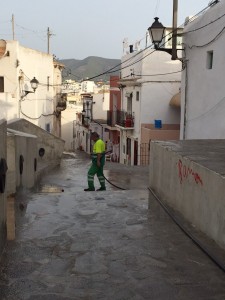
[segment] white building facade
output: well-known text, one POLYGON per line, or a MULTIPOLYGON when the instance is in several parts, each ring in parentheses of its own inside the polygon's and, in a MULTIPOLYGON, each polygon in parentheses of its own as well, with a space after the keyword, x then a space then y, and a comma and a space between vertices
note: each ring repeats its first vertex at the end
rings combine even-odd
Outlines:
POLYGON ((93 93, 95 88, 96 88, 96 85, 94 81, 84 80, 83 82, 82 80, 81 87, 81 93, 93 93))
POLYGON ((224 83, 225 67, 224 45, 225 41, 224 28, 225 16, 225 1, 221 0, 208 8, 203 14, 185 26, 183 40, 185 49, 184 54, 185 68, 182 77, 181 100, 181 130, 180 139, 225 139, 225 87, 224 83))
MULTIPOLYGON (((180 111, 170 106, 170 101, 172 96, 179 92, 181 76, 181 63, 179 60, 173 61, 168 53, 151 49, 146 49, 143 51, 130 53, 122 58, 121 78, 120 82, 121 84, 122 100, 121 120, 117 121, 117 126, 120 130, 120 163, 135 165, 141 164, 141 146, 143 143, 143 137, 142 128, 148 126, 148 130, 154 130, 157 122, 160 124, 160 128, 158 128, 154 139, 157 139, 157 135, 160 131, 169 126, 178 125, 180 122, 180 111)), ((145 142, 149 143, 151 138, 150 135, 145 142)))
POLYGON ((1 104, 0 118, 5 118, 6 120, 10 120, 18 118, 23 118, 44 129, 59 136, 60 136, 60 112, 62 108, 57 111, 58 102, 61 101, 61 82, 62 84, 61 71, 62 65, 53 62, 53 56, 42 52, 20 46, 19 41, 1 41, 0 76, 0 106, 1 104), (39 84, 37 89, 34 92, 31 86, 30 82, 34 77, 38 80, 39 84))

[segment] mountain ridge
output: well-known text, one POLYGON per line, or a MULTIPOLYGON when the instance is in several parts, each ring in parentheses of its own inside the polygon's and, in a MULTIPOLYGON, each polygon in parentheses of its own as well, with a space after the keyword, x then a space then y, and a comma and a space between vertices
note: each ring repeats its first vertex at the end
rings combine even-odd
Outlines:
POLYGON ((94 81, 98 81, 100 80, 104 81, 108 81, 111 75, 112 76, 119 75, 120 69, 119 71, 120 67, 121 60, 119 59, 111 59, 95 56, 89 56, 81 60, 75 59, 61 59, 58 61, 66 67, 63 71, 63 80, 70 79, 78 81, 81 80, 89 78, 93 78, 94 81), (112 73, 104 74, 104 73, 113 68, 114 67, 115 67, 115 71, 114 73, 112 69, 112 73))

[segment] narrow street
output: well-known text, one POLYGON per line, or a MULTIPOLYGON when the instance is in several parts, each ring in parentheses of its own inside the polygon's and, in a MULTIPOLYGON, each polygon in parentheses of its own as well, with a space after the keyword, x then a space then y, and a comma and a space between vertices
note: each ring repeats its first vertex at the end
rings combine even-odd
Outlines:
MULTIPOLYGON (((0 281, 0 299, 7 300, 145 300, 225 300, 225 275, 173 222, 157 202, 152 199, 148 210, 148 167, 129 167, 110 162, 106 163, 105 176, 115 184, 128 190, 119 190, 107 183, 107 191, 97 192, 84 192, 83 188, 87 187, 86 176, 88 167, 90 163, 89 158, 82 152, 78 152, 74 156, 65 154, 60 167, 41 179, 41 186, 32 192, 25 191, 17 196, 16 241, 9 242, 1 258, 0 281)), ((96 180, 96 188, 100 187, 96 180)))

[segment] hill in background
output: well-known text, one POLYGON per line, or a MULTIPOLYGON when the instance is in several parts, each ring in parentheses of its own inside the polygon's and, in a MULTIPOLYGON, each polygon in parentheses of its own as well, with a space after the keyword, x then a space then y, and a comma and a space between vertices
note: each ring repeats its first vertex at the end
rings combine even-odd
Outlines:
POLYGON ((95 81, 99 80, 108 81, 111 75, 112 76, 119 75, 120 64, 121 60, 117 59, 110 59, 99 57, 91 56, 82 60, 70 59, 63 59, 58 61, 64 65, 65 65, 65 68, 63 72, 63 80, 70 79, 72 79, 78 81, 83 79, 90 78, 97 76, 97 77, 92 79, 95 81), (101 74, 114 67, 117 66, 115 69, 116 70, 115 72, 104 75, 96 76, 100 74, 101 74))

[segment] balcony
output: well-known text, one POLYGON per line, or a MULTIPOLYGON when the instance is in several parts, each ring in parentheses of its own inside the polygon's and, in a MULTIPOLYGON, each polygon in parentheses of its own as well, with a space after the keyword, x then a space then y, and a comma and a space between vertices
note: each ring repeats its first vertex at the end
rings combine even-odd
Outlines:
POLYGON ((134 116, 130 113, 129 113, 125 111, 118 110, 114 111, 107 111, 107 125, 110 127, 115 127, 125 129, 133 129, 134 127, 134 116))
POLYGON ((129 113, 125 111, 123 111, 117 110, 116 122, 115 126, 124 129, 134 129, 134 118, 133 114, 129 113))

